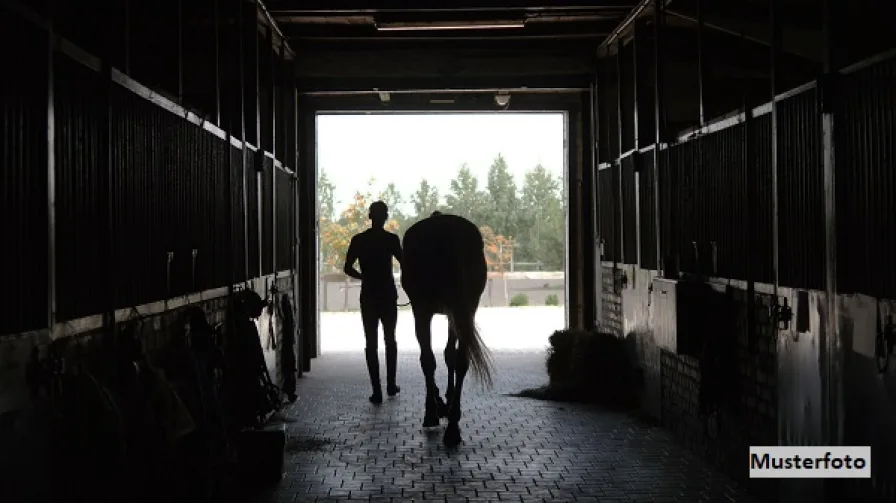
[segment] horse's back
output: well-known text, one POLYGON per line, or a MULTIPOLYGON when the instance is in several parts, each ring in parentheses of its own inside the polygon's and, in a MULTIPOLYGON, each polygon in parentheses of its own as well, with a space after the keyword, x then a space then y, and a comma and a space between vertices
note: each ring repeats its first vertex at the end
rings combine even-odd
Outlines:
POLYGON ((424 219, 414 224, 406 231, 403 242, 402 281, 405 290, 409 296, 424 290, 434 292, 447 289, 454 285, 467 284, 474 289, 484 290, 486 273, 483 241, 480 231, 471 221, 459 216, 442 214, 424 219), (478 280, 481 275, 482 284, 480 289, 478 280))

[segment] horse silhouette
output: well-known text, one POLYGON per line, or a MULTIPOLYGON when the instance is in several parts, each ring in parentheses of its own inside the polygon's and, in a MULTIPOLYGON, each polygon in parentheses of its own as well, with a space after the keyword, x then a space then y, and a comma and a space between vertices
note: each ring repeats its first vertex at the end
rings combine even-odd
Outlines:
POLYGON ((407 230, 403 239, 402 286, 410 301, 415 321, 415 330, 421 353, 420 360, 426 384, 424 427, 438 426, 441 418, 447 416, 448 422, 442 441, 448 447, 457 446, 461 441, 459 423, 461 416, 461 395, 465 376, 470 368, 479 380, 487 386, 492 385, 492 363, 490 354, 483 342, 475 325, 475 315, 487 281, 487 268, 482 235, 475 225, 464 217, 436 212, 432 216, 416 223, 407 230), (434 314, 444 314, 448 317, 449 334, 444 356, 448 372, 448 382, 444 402, 440 396, 434 377, 436 362, 431 343, 431 322, 434 314))

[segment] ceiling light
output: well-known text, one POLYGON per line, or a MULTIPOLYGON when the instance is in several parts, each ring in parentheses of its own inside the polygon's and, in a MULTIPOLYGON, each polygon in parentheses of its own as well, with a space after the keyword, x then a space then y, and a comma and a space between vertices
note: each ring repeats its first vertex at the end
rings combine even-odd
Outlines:
POLYGON ((506 107, 509 103, 510 99, 510 95, 506 93, 500 93, 495 95, 495 101, 498 106, 502 107, 506 107))
POLYGON ((389 22, 377 23, 377 31, 414 31, 437 30, 464 30, 489 29, 524 28, 526 24, 522 21, 510 21, 493 20, 489 21, 429 22, 389 22))
POLYGON ((391 99, 390 94, 389 92, 379 91, 378 93, 380 101, 384 103, 388 103, 391 99))

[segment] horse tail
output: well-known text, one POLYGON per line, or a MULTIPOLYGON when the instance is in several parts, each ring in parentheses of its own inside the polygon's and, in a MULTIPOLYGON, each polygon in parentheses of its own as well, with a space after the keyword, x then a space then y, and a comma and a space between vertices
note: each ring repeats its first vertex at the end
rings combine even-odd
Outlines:
POLYGON ((466 352, 470 368, 478 381, 488 388, 493 387, 493 362, 491 353, 484 343, 475 322, 475 308, 479 301, 479 295, 474 299, 465 298, 474 291, 468 287, 470 269, 463 263, 457 276, 459 287, 446 309, 449 324, 454 330, 462 347, 466 348, 466 352))

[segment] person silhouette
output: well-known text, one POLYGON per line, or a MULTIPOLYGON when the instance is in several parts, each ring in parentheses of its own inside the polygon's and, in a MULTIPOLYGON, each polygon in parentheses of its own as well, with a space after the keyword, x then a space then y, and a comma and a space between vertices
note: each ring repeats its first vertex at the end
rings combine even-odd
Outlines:
POLYGON ((382 395, 378 354, 378 324, 382 322, 386 350, 387 392, 390 397, 400 392, 400 388, 396 383, 397 348, 395 335, 397 320, 397 303, 398 295, 392 271, 392 257, 401 263, 401 243, 397 235, 385 230, 384 226, 388 218, 388 207, 383 201, 376 201, 369 207, 370 228, 352 237, 347 251, 344 269, 345 274, 362 282, 360 297, 361 315, 366 342, 365 355, 373 392, 369 398, 370 402, 377 404, 382 402, 382 395), (360 263, 361 272, 354 268, 355 261, 360 263))

